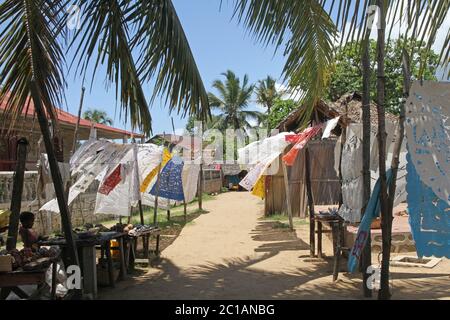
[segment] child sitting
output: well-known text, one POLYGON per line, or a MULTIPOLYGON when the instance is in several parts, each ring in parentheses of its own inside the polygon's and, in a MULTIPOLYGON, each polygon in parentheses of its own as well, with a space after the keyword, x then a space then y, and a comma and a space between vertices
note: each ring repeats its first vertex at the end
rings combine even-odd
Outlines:
POLYGON ((39 247, 37 243, 40 240, 44 238, 38 236, 36 232, 32 229, 34 224, 35 217, 33 213, 25 211, 20 214, 20 218, 21 226, 19 230, 20 235, 24 244, 24 248, 30 248, 36 251, 39 247))

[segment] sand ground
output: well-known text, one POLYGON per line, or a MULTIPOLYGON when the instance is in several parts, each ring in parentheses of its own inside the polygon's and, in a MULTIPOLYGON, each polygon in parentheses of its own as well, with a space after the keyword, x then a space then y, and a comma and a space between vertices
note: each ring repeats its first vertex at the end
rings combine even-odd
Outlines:
MULTIPOLYGON (((362 299, 360 274, 350 275, 345 273, 345 260, 337 282, 332 282, 332 261, 330 257, 323 260, 309 259, 309 233, 307 224, 297 223, 295 232, 291 232, 284 228, 277 227, 277 222, 264 219, 262 214, 263 202, 245 192, 232 192, 219 195, 217 199, 205 203, 205 209, 210 212, 200 216, 184 228, 176 240, 162 252, 160 261, 154 266, 117 284, 115 289, 101 289, 99 299, 275 299, 362 299)), ((450 260, 443 260, 433 269, 397 267, 391 267, 393 299, 450 299, 450 260)), ((324 253, 329 257, 333 254, 331 242, 324 238, 324 253)), ((374 254, 374 262, 378 258, 374 254)))

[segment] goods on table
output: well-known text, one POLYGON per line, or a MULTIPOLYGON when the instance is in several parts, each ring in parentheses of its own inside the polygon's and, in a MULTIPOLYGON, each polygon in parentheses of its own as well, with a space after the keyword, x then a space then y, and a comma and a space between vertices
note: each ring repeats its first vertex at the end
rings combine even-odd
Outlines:
POLYGON ((56 247, 52 247, 48 249, 43 247, 34 252, 31 248, 25 248, 21 250, 14 249, 9 251, 3 250, 5 251, 0 252, 0 256, 9 256, 12 266, 12 270, 16 270, 22 268, 27 271, 34 270, 38 270, 47 268, 51 263, 53 258, 58 257, 60 253, 60 249, 56 247))
POLYGON ((157 227, 150 225, 136 225, 135 227, 128 232, 128 235, 135 237, 137 237, 149 231, 157 228, 157 227))
POLYGON ((135 227, 131 224, 125 224, 117 223, 117 224, 111 227, 110 229, 111 231, 122 232, 128 232, 134 228, 135 227))
POLYGON ((338 210, 335 208, 328 208, 328 211, 319 211, 319 214, 316 214, 316 217, 323 219, 329 219, 333 220, 336 219, 340 219, 340 217, 338 214, 338 210))

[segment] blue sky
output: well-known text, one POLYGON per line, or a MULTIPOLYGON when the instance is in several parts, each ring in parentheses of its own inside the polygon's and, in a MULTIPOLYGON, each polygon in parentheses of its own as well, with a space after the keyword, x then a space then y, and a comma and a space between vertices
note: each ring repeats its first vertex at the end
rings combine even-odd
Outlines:
MULTIPOLYGON (((270 47, 266 48, 253 40, 251 36, 247 34, 243 27, 237 24, 236 20, 230 21, 232 16, 232 5, 231 1, 224 0, 220 11, 220 0, 197 0, 193 1, 179 0, 173 0, 188 39, 203 80, 207 90, 210 91, 212 81, 221 77, 221 73, 229 69, 233 70, 241 79, 247 73, 252 83, 269 75, 279 79, 285 61, 281 53, 274 54, 274 48, 270 47)), ((87 86, 83 109, 96 108, 106 111, 114 121, 114 126, 129 129, 129 123, 125 125, 125 118, 119 119, 119 108, 116 109, 116 103, 114 87, 106 90, 103 71, 98 69, 92 90, 87 86)), ((168 110, 156 102, 151 107, 151 114, 153 118, 153 133, 168 132, 173 132, 168 110)), ((68 80, 68 89, 66 93, 68 111, 76 115, 78 108, 81 89, 81 80, 72 75, 68 80)), ((182 119, 173 112, 174 121, 176 130, 185 127, 186 119, 182 119)), ((148 84, 143 87, 148 97, 152 94, 152 86, 148 84)), ((257 104, 253 103, 252 108, 257 108, 257 104)))
MULTIPOLYGON (((279 80, 284 64, 284 59, 281 51, 274 54, 274 47, 265 47, 255 41, 235 19, 231 21, 233 0, 223 0, 221 10, 219 10, 221 0, 173 0, 189 42, 206 88, 210 92, 212 81, 221 77, 221 73, 228 69, 232 70, 241 78, 248 73, 251 82, 255 82, 270 75, 279 80)), ((94 108, 106 111, 113 120, 116 127, 130 129, 129 123, 125 123, 125 117, 120 118, 114 87, 107 89, 105 83, 104 70, 99 68, 91 90, 88 84, 83 109, 94 108)), ((153 123, 153 133, 172 132, 170 117, 173 116, 176 130, 184 128, 187 119, 182 119, 175 113, 170 115, 167 108, 155 101, 154 105, 150 106, 153 123)), ((67 79, 68 87, 66 92, 67 108, 69 112, 77 114, 82 83, 80 78, 72 75, 67 79)), ((450 25, 450 11, 436 37, 436 42, 433 48, 439 53, 450 25)), ((151 96, 153 87, 149 84, 145 84, 144 89, 147 97, 151 96)), ((395 35, 399 31, 404 29, 397 23, 393 33, 395 35)), ((253 101, 250 108, 254 109, 259 108, 253 101)), ((371 37, 375 39, 376 33, 374 28, 371 37)))

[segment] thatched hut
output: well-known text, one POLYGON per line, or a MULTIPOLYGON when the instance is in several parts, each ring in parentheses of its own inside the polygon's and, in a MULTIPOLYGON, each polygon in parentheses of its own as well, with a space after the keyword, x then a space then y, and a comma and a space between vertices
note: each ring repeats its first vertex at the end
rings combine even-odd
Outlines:
MULTIPOLYGON (((315 205, 338 205, 341 200, 341 184, 338 174, 335 169, 335 160, 340 153, 335 152, 337 139, 341 139, 343 129, 350 123, 362 123, 362 96, 358 93, 354 92, 345 95, 335 102, 331 103, 320 100, 315 107, 310 120, 317 122, 323 122, 341 116, 337 127, 332 131, 332 135, 329 139, 321 140, 319 136, 307 143, 311 160, 311 187, 315 205)), ((294 165, 288 168, 289 184, 292 212, 293 216, 305 217, 307 213, 307 202, 305 176, 305 152, 300 152, 294 165)), ((280 164, 278 173, 270 177, 266 186, 265 209, 265 215, 286 212, 286 195, 280 157, 280 164)), ((275 127, 281 132, 296 132, 300 130, 299 122, 303 114, 303 105, 292 112, 275 127)), ((371 103, 370 109, 373 132, 377 131, 376 127, 378 121, 376 105, 371 103)), ((386 121, 397 121, 397 116, 386 112, 386 121)))

